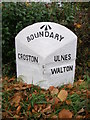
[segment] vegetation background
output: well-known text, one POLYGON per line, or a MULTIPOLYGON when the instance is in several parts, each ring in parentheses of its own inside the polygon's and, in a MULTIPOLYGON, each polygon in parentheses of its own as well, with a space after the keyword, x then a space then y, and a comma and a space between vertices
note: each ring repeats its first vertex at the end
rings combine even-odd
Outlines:
POLYGON ((3 117, 20 118, 26 117, 35 118, 35 120, 38 116, 39 118, 43 116, 47 118, 48 116, 47 110, 51 111, 50 115, 49 117, 53 115, 53 114, 59 117, 60 119, 64 114, 69 115, 68 117, 72 118, 72 116, 82 118, 88 118, 88 112, 90 108, 89 104, 89 100, 90 96, 88 94, 90 93, 88 84, 90 83, 90 76, 89 78, 90 73, 89 69, 90 65, 89 56, 90 53, 89 48, 89 38, 90 34, 89 32, 90 28, 89 24, 90 18, 90 11, 89 13, 90 4, 88 3, 62 3, 62 4, 61 8, 57 3, 20 3, 19 2, 15 3, 11 2, 12 3, 3 2, 2 5, 2 60, 3 66, 2 64, 3 83, 3 102, 2 107, 3 113, 3 117), (15 47, 15 37, 21 30, 27 26, 37 22, 46 22, 55 22, 61 24, 65 26, 71 30, 76 34, 78 38, 77 45, 77 53, 76 64, 75 81, 76 81, 72 87, 72 85, 66 86, 61 86, 61 88, 56 88, 52 87, 47 91, 41 90, 40 88, 34 87, 31 85, 27 85, 17 82, 15 78, 12 77, 15 76, 16 78, 16 68, 15 47), (63 94, 64 98, 61 97, 63 92, 59 90, 65 89, 63 94), (77 116, 80 112, 81 116, 77 116), (42 109, 38 112, 39 108, 41 108, 42 109), (54 102, 50 101, 53 100, 54 102), (9 78, 6 77, 9 76, 9 78), (67 99, 68 101, 65 100, 67 99), (64 110, 67 109, 69 110, 64 110))
POLYGON ((13 74, 16 75, 16 67, 15 48, 15 37, 19 32, 20 31, 27 26, 37 22, 46 22, 44 21, 51 22, 55 22, 63 25, 67 27, 71 30, 76 34, 78 38, 77 57, 76 62, 77 60, 76 67, 76 77, 83 77, 83 75, 85 75, 89 73, 88 67, 90 67, 89 54, 89 13, 90 4, 86 3, 62 3, 62 7, 58 7, 60 6, 56 3, 44 4, 46 3, 8 3, 4 2, 6 3, 2 3, 2 55, 3 61, 2 59, 3 65, 3 75, 9 75, 9 76, 13 74))

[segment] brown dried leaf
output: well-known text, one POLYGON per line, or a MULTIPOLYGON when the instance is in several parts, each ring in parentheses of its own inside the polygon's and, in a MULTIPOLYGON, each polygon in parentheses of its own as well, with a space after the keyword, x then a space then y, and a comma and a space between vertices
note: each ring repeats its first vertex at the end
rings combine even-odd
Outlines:
POLYGON ((17 90, 24 90, 28 88, 31 88, 32 84, 28 84, 21 82, 17 83, 19 84, 14 84, 14 86, 13 87, 17 90))
POLYGON ((42 105, 39 105, 38 113, 39 112, 42 110, 42 105))
POLYGON ((13 118, 21 118, 17 115, 14 115, 13 118))
POLYGON ((15 104, 15 106, 16 108, 19 104, 22 96, 20 92, 18 93, 16 93, 11 100, 11 105, 15 104))
POLYGON ((76 92, 79 96, 81 93, 81 91, 76 91, 76 92))
POLYGON ((30 88, 32 87, 32 84, 27 84, 27 87, 30 88))
POLYGON ((52 118, 53 119, 58 119, 58 116, 57 115, 53 115, 52 118))
POLYGON ((54 99, 54 105, 57 105, 60 100, 56 97, 54 99))
POLYGON ((80 79, 79 79, 77 82, 78 85, 80 85, 85 81, 80 79))
POLYGON ((21 106, 19 105, 16 110, 16 114, 18 114, 20 112, 21 108, 21 106))
POLYGON ((71 95, 75 93, 74 91, 70 91, 69 95, 70 94, 71 95))
POLYGON ((80 119, 84 117, 80 115, 79 115, 75 117, 78 119, 80 119))
POLYGON ((54 103, 52 105, 52 109, 56 109, 54 108, 58 106, 60 107, 59 100, 60 102, 59 98, 56 97, 52 99, 54 100, 50 103, 54 103))
POLYGON ((2 112, 2 116, 6 118, 8 118, 8 113, 6 112, 2 112))
POLYGON ((58 97, 62 102, 65 101, 68 95, 68 92, 65 90, 61 90, 58 95, 58 97))
POLYGON ((51 90, 51 95, 55 95, 58 94, 59 90, 57 88, 53 88, 52 92, 51 90))
POLYGON ((54 86, 50 86, 49 89, 50 93, 54 88, 54 86))
POLYGON ((49 119, 51 115, 51 114, 46 115, 46 114, 43 113, 42 115, 43 119, 41 120, 45 119, 49 119))
POLYGON ((83 108, 79 110, 78 113, 79 114, 85 111, 83 108))
POLYGON ((44 110, 46 106, 46 104, 43 104, 42 107, 44 110))
POLYGON ((67 88, 72 89, 73 87, 72 83, 71 85, 70 83, 68 86, 67 84, 67 88))
POLYGON ((87 90, 87 98, 90 98, 90 90, 87 90))
POLYGON ((14 81, 15 79, 15 77, 13 77, 9 79, 8 82, 14 81))
POLYGON ((80 29, 82 25, 79 23, 74 23, 74 26, 79 29, 80 29))
POLYGON ((7 80, 10 79, 6 76, 6 77, 2 79, 7 80))
POLYGON ((28 112, 30 110, 31 106, 30 104, 28 107, 28 112))
POLYGON ((71 104, 71 100, 66 100, 66 104, 69 105, 71 104))
POLYGON ((42 113, 49 111, 51 111, 51 104, 49 104, 46 108, 42 110, 42 113))
POLYGON ((37 111, 38 111, 38 105, 35 104, 34 106, 34 110, 37 111))
POLYGON ((72 112, 71 112, 68 110, 64 109, 59 112, 59 116, 57 117, 62 118, 72 118, 73 115, 72 112))
POLYGON ((29 117, 29 115, 32 116, 32 115, 31 111, 27 111, 26 113, 29 117))
POLYGON ((33 109, 32 108, 32 113, 36 113, 37 112, 33 109))

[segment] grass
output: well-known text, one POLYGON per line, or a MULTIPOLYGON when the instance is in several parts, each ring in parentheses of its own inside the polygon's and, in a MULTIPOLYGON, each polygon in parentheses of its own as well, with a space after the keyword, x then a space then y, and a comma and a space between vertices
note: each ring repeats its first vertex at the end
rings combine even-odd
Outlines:
MULTIPOLYGON (((19 90, 15 90, 15 88, 10 89, 12 90, 6 91, 6 87, 7 88, 16 84, 18 84, 20 83, 15 80, 9 83, 5 80, 3 83, 2 101, 2 111, 7 113, 8 115, 8 117, 14 117, 16 115, 17 107, 16 108, 14 104, 12 106, 10 102, 12 99, 12 97, 16 94, 14 93, 20 92, 22 93, 22 97, 19 104, 21 107, 20 111, 17 115, 20 117, 23 117, 31 119, 37 119, 41 117, 42 117, 42 111, 44 109, 49 105, 51 105, 51 107, 52 113, 50 113, 50 117, 54 116, 52 115, 57 115, 58 117, 58 113, 63 109, 67 109, 73 112, 73 118, 74 118, 78 115, 78 111, 82 109, 82 107, 85 111, 81 114, 82 116, 86 115, 86 112, 87 110, 89 112, 90 107, 89 104, 89 99, 88 99, 86 91, 89 90, 88 84, 89 80, 89 77, 86 77, 83 82, 79 85, 73 85, 73 87, 72 89, 66 88, 68 87, 64 85, 57 89, 60 91, 62 89, 66 89, 68 91, 68 95, 67 100, 70 100, 71 102, 71 104, 67 105, 65 100, 64 102, 58 101, 60 102, 56 105, 54 106, 54 102, 55 101, 51 102, 49 101, 58 95, 53 96, 51 95, 49 90, 43 90, 39 87, 37 86, 33 86, 32 84, 31 88, 26 88, 25 90, 21 89, 19 90), (45 108, 44 108, 43 107, 41 111, 35 111, 35 105, 37 105, 38 109, 42 106, 45 105, 45 108), (28 110, 28 107, 30 104, 31 106, 30 110, 28 110), (71 95, 72 90, 73 92, 71 95), (34 112, 31 111, 34 110, 34 112), (77 92, 79 91, 80 93, 77 92), (83 92, 84 90, 84 94, 83 92), (53 109, 53 105, 54 107, 53 109)), ((3 117, 5 117, 4 115, 3 117)))

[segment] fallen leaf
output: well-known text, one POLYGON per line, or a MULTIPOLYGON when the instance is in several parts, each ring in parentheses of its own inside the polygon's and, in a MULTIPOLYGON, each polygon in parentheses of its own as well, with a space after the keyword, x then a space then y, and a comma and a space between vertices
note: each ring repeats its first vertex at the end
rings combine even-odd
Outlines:
POLYGON ((85 81, 80 79, 77 81, 78 85, 80 85, 85 81))
POLYGON ((83 108, 81 109, 77 112, 79 114, 85 111, 83 108))
POLYGON ((9 79, 8 82, 14 81, 15 79, 15 77, 13 77, 9 79))
POLYGON ((28 97, 27 95, 26 101, 28 101, 28 97))
POLYGON ((54 105, 57 105, 60 100, 56 97, 54 99, 54 105))
POLYGON ((15 104, 15 106, 16 108, 19 104, 22 96, 20 92, 18 93, 16 93, 11 100, 11 105, 15 104))
POLYGON ((79 41, 80 44, 83 43, 83 42, 80 38, 79 41))
POLYGON ((32 115, 31 111, 27 111, 26 113, 29 117, 29 115, 32 116, 32 115))
POLYGON ((42 110, 42 113, 49 111, 51 111, 51 104, 49 104, 46 108, 42 110))
POLYGON ((57 115, 53 115, 52 118, 53 119, 58 119, 58 116, 57 115))
POLYGON ((73 115, 72 112, 71 112, 68 110, 64 109, 60 111, 58 117, 61 118, 72 118, 73 115))
POLYGON ((82 92, 85 93, 88 91, 83 89, 82 92))
POLYGON ((75 93, 74 91, 71 91, 70 94, 71 95, 75 93))
POLYGON ((61 90, 58 95, 58 97, 62 102, 65 101, 68 95, 68 92, 65 90, 61 90))
POLYGON ((71 104, 71 100, 66 100, 66 104, 69 105, 71 104))
POLYGON ((44 110, 46 106, 46 104, 43 104, 42 107, 44 110))
POLYGON ((87 98, 90 98, 90 90, 87 90, 86 95, 87 93, 87 98))
POLYGON ((17 115, 14 115, 13 118, 21 118, 17 115))
POLYGON ((20 112, 21 108, 21 106, 19 105, 16 110, 16 114, 18 114, 20 112))
POLYGON ((46 100, 47 102, 50 101, 48 96, 47 98, 46 96, 46 100))
POLYGON ((56 98, 53 98, 51 103, 52 105, 52 109, 55 109, 56 106, 57 108, 58 104, 60 108, 59 101, 60 101, 59 98, 55 97, 56 98))
POLYGON ((37 112, 33 109, 32 108, 32 113, 36 113, 37 112))
POLYGON ((50 86, 49 89, 50 93, 54 88, 54 86, 50 86))
POLYGON ((72 89, 73 87, 72 83, 71 85, 70 83, 68 86, 67 84, 67 88, 72 89))
POLYGON ((26 6, 28 7, 30 5, 29 2, 25 2, 26 6))
POLYGON ((10 78, 6 77, 5 76, 4 80, 8 80, 10 78))
POLYGON ((28 107, 28 112, 30 110, 31 106, 30 104, 28 107))
POLYGON ((42 105, 39 105, 38 113, 39 112, 42 110, 42 105))
POLYGON ((6 112, 2 112, 2 116, 8 118, 8 113, 6 112))
POLYGON ((81 28, 81 24, 79 23, 74 23, 74 24, 76 28, 81 28))
POLYGON ((32 84, 27 84, 28 88, 31 88, 32 86, 32 84))
POLYGON ((51 90, 51 95, 55 95, 58 94, 59 90, 57 88, 53 88, 52 92, 51 90))
POLYGON ((34 110, 37 111, 38 111, 38 105, 35 104, 34 106, 34 110))
POLYGON ((78 119, 80 119, 84 117, 80 115, 79 115, 75 117, 78 119))
POLYGON ((51 115, 52 114, 49 114, 47 115, 43 113, 42 116, 44 119, 49 119, 51 115))
POLYGON ((81 91, 76 91, 76 92, 79 96, 81 93, 81 91))

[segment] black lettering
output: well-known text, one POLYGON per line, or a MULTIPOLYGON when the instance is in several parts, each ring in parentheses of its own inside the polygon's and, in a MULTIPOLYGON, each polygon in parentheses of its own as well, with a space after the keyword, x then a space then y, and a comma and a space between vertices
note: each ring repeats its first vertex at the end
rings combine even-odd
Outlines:
POLYGON ((56 34, 54 39, 60 40, 59 39, 59 34, 56 34))
POLYGON ((70 67, 70 71, 73 71, 73 64, 72 66, 68 66, 70 67))
POLYGON ((67 72, 71 70, 69 70, 70 68, 70 66, 67 66, 66 69, 67 72))
POLYGON ((66 72, 73 71, 73 65, 71 66, 66 66, 58 68, 55 68, 51 69, 51 74, 55 74, 62 73, 66 72))
POLYGON ((54 60, 55 62, 60 61, 60 56, 54 56, 54 60))
POLYGON ((60 73, 64 73, 63 72, 62 68, 63 69, 62 67, 58 69, 62 70, 60 72, 60 73))
POLYGON ((64 69, 64 73, 66 71, 66 67, 67 66, 63 67, 64 69))
POLYGON ((26 58, 25 53, 23 56, 23 60, 27 59, 26 58))
POLYGON ((29 61, 31 61, 31 55, 27 56, 29 57, 29 61))
POLYGON ((51 69, 51 73, 53 74, 57 74, 58 72, 58 68, 53 68, 55 69, 51 69))
POLYGON ((33 34, 30 35, 31 40, 35 39, 34 38, 33 34))
POLYGON ((33 57, 35 63, 36 61, 38 64, 38 57, 33 57))
POLYGON ((60 35, 60 40, 58 41, 60 41, 65 38, 61 36, 63 35, 60 35))
POLYGON ((71 58, 71 54, 68 54, 68 60, 72 59, 71 58))
POLYGON ((26 59, 28 62, 28 55, 26 55, 26 59))
POLYGON ((69 72, 67 71, 72 71, 73 69, 73 65, 71 66, 67 66, 66 71, 69 72))
POLYGON ((49 36, 49 32, 47 31, 45 31, 45 37, 48 37, 49 36))
POLYGON ((61 56, 61 60, 65 60, 65 58, 62 54, 61 56))
POLYGON ((53 32, 51 32, 50 37, 54 38, 54 36, 53 32))
POLYGON ((31 61, 34 62, 33 56, 31 56, 31 61))
POLYGON ((21 55, 22 54, 18 53, 18 58, 21 59, 21 55))
POLYGON ((27 41, 30 42, 31 40, 29 36, 27 36, 27 41))
POLYGON ((65 60, 69 60, 67 58, 67 53, 65 56, 65 60))
POLYGON ((39 36, 38 31, 37 34, 34 33, 35 38, 38 38, 39 36))
POLYGON ((39 32, 39 36, 42 37, 44 36, 43 30, 42 32, 39 32))

